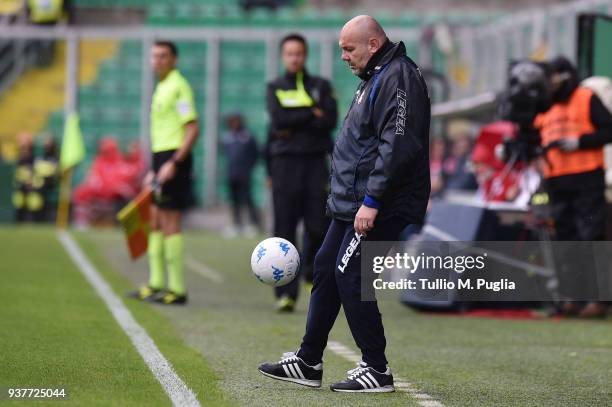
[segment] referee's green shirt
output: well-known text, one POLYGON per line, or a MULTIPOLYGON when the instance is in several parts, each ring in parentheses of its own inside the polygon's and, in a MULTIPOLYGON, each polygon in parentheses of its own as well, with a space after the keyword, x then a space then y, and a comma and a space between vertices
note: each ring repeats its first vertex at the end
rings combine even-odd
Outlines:
POLYGON ((192 89, 184 77, 175 68, 161 81, 157 85, 152 99, 151 112, 151 148, 153 153, 170 150, 178 149, 182 145, 185 134, 184 125, 189 122, 197 119, 197 115, 195 107, 192 89))

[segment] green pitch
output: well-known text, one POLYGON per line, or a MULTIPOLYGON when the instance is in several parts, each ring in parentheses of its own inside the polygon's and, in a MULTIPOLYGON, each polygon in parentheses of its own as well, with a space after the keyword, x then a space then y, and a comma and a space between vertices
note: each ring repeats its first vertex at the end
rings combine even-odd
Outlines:
MULTIPOLYGON (((313 390, 264 378, 255 369, 261 361, 276 360, 283 351, 296 350, 304 330, 307 295, 303 290, 297 314, 281 316, 273 312, 272 290, 258 282, 249 272, 249 259, 256 240, 225 241, 209 233, 187 233, 186 240, 190 267, 187 272, 190 300, 188 307, 160 307, 128 300, 123 301, 203 405, 275 406, 288 405, 328 406, 417 406, 416 399, 405 393, 378 395, 334 394, 327 389, 330 382, 343 378, 353 364, 330 352, 325 353, 324 388, 313 390), (215 270, 223 279, 206 277, 200 266, 215 270)), ((506 321, 462 318, 416 314, 393 300, 380 303, 388 341, 388 356, 395 373, 447 406, 554 406, 568 405, 612 406, 612 321, 506 321)), ((0 229, 1 276, 0 294, 4 304, 0 307, 0 387, 66 387, 70 398, 66 405, 170 405, 169 399, 103 303, 73 265, 51 229, 0 229)), ((80 246, 119 296, 146 279, 146 261, 129 261, 121 234, 111 231, 73 233, 80 246)), ((330 338, 356 350, 342 313, 330 338)), ((45 403, 18 401, 16 405, 41 405, 45 403)))
MULTIPOLYGON (((18 228, 14 229, 0 229, 1 278, 0 295, 3 304, 0 309, 0 387, 41 388, 66 388, 67 401, 49 401, 52 405, 99 406, 142 406, 169 405, 169 399, 132 344, 93 289, 76 268, 57 239, 55 231, 51 229, 18 228)), ((203 405, 229 405, 217 384, 217 377, 197 351, 185 345, 173 326, 164 315, 141 303, 129 303, 132 314, 155 341, 159 349, 173 365, 175 370, 196 394, 203 405)), ((99 266, 98 270, 119 294, 127 287, 124 279, 109 269, 99 266)), ((19 406, 48 404, 42 401, 20 401, 13 402, 19 406)), ((103 262, 94 251, 90 260, 103 262)))

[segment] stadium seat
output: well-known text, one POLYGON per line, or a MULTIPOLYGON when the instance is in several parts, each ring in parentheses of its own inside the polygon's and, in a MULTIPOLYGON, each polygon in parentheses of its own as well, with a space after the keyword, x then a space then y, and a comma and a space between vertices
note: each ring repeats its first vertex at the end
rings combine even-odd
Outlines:
POLYGON ((276 13, 270 10, 266 9, 256 9, 246 14, 246 21, 249 26, 258 27, 267 27, 275 25, 276 17, 276 13))
POLYGON ((196 8, 193 3, 187 2, 177 2, 174 6, 174 18, 173 23, 180 26, 183 25, 193 25, 197 22, 196 13, 195 15, 196 8))
POLYGON ((148 22, 153 25, 158 25, 162 26, 167 25, 173 25, 175 16, 175 9, 173 4, 167 3, 161 3, 159 4, 155 3, 149 7, 148 12, 148 22))
MULTIPOLYGON (((324 11, 307 7, 282 7, 275 11, 256 9, 248 13, 243 10, 238 0, 189 0, 182 2, 171 0, 74 0, 76 7, 140 7, 146 11, 146 22, 152 26, 239 27, 245 26, 278 29, 322 28, 339 29, 351 15, 362 14, 365 10, 353 10, 346 12, 337 8, 329 8, 324 11)), ((123 141, 139 138, 142 76, 142 42, 123 41, 116 56, 102 63, 94 83, 79 88, 80 110, 83 130, 90 134, 88 141, 94 146, 97 139, 107 134, 113 134, 123 141)), ((239 111, 244 114, 249 126, 256 134, 260 141, 264 139, 268 120, 265 107, 266 57, 266 45, 262 42, 240 41, 223 41, 220 48, 220 112, 239 111)), ((205 41, 181 41, 177 43, 179 50, 179 68, 192 85, 198 111, 203 113, 207 82, 205 41)), ((406 11, 397 13, 383 11, 377 12, 377 17, 385 27, 410 28, 445 20, 453 23, 487 21, 486 12, 444 17, 438 14, 425 16, 406 11)), ((345 113, 356 89, 358 81, 339 58, 338 48, 334 47, 332 67, 334 88, 337 94, 341 116, 345 113)), ((307 68, 316 75, 320 72, 320 43, 311 41, 307 68)), ((63 125, 63 113, 57 111, 49 117, 47 128, 61 132, 63 125)), ((201 138, 194 154, 198 168, 203 168, 204 145, 201 138)), ((408 54, 415 58, 419 57, 417 43, 406 43, 408 54)), ((443 58, 434 51, 434 64, 437 69, 444 71, 443 58)), ((196 190, 203 193, 207 181, 202 174, 197 180, 196 190)), ((280 60, 277 72, 283 72, 280 60)), ((260 196, 263 192, 256 189, 256 195, 260 196)))
POLYGON ((421 23, 421 16, 413 12, 403 12, 398 16, 396 21, 398 26, 402 28, 411 28, 419 26, 421 23))
POLYGON ((277 10, 276 15, 274 21, 276 26, 287 28, 291 27, 295 27, 298 23, 299 19, 294 10, 290 8, 284 7, 277 10))

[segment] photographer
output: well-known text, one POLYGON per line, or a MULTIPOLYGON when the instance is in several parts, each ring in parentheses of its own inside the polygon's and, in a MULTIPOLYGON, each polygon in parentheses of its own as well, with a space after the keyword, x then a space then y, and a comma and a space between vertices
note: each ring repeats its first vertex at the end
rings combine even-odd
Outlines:
MULTIPOLYGON (((603 146, 612 141, 612 116, 599 99, 592 91, 579 85, 576 68, 566 58, 558 57, 550 63, 552 100, 551 107, 536 117, 534 124, 539 131, 543 148, 551 145, 556 147, 547 149, 544 174, 545 183, 550 200, 552 215, 554 219, 557 241, 592 241, 604 239, 605 212, 605 191, 603 146)), ((558 311, 565 315, 577 315, 581 317, 595 317, 604 316, 606 312, 606 304, 599 302, 580 303, 571 300, 571 293, 558 311)), ((577 287, 586 287, 591 282, 577 279, 577 269, 573 267, 568 272, 560 275, 560 290, 566 292, 569 287, 575 292, 577 287)), ((589 279, 594 278, 594 270, 585 270, 590 275, 589 279)))

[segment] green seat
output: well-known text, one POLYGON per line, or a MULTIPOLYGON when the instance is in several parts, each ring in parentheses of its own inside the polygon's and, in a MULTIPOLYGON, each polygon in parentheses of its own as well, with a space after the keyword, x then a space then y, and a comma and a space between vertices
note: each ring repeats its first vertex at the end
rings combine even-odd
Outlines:
POLYGON ((194 8, 192 24, 197 26, 218 25, 220 20, 222 19, 222 8, 220 5, 210 4, 202 4, 194 8))
POLYGON ((197 41, 183 41, 177 42, 177 44, 181 58, 186 55, 183 55, 183 50, 188 56, 194 57, 197 55, 206 56, 207 43, 203 41, 197 41))
POLYGON ((405 41, 406 51, 407 55, 412 59, 416 61, 417 59, 418 61, 419 53, 419 46, 418 42, 414 41, 405 41))
POLYGON ((412 28, 417 27, 421 25, 421 17, 419 14, 408 12, 404 12, 398 16, 397 21, 397 25, 402 28, 412 28))
POLYGON ((239 6, 240 1, 238 0, 204 0, 199 2, 209 5, 224 6, 231 5, 235 6, 239 6))
POLYGON ((195 12, 196 12, 196 8, 193 3, 187 2, 176 2, 174 10, 173 23, 179 25, 193 25, 197 23, 197 18, 195 12))
POLYGON ((227 4, 222 7, 222 11, 220 16, 214 24, 220 25, 233 26, 245 26, 248 22, 248 14, 237 4, 227 4))
POLYGON ((327 8, 321 17, 320 21, 319 26, 326 28, 335 28, 339 29, 351 18, 344 13, 341 9, 333 8, 327 8))
POLYGON ((127 57, 127 58, 132 57, 136 57, 141 58, 142 54, 142 45, 140 41, 128 40, 130 41, 123 41, 120 46, 119 55, 120 58, 127 57))
POLYGON ((137 81, 139 84, 141 78, 140 71, 133 71, 114 69, 103 69, 100 75, 106 79, 112 81, 120 82, 122 85, 127 83, 131 81, 137 81))
POLYGON ((151 4, 148 8, 148 12, 147 16, 148 22, 154 25, 163 25, 168 23, 172 12, 172 8, 170 4, 162 3, 158 3, 156 2, 151 4))
POLYGON ((207 62, 206 54, 206 50, 192 50, 182 46, 179 50, 179 54, 178 65, 179 69, 183 70, 194 71, 192 70, 205 71, 207 62))
POLYGON ((299 18, 296 22, 298 26, 307 27, 312 27, 317 28, 321 26, 321 22, 324 18, 324 13, 316 9, 304 9, 298 14, 299 18))
POLYGON ((85 105, 79 108, 79 112, 80 118, 82 122, 93 122, 98 121, 100 117, 99 110, 95 107, 85 105))
POLYGON ((293 8, 284 7, 277 10, 276 15, 274 21, 277 26, 282 27, 290 27, 292 28, 296 26, 299 20, 299 17, 296 12, 293 8))
POLYGON ((246 21, 250 26, 259 27, 268 27, 275 24, 276 15, 273 11, 266 9, 256 9, 246 14, 246 21))

